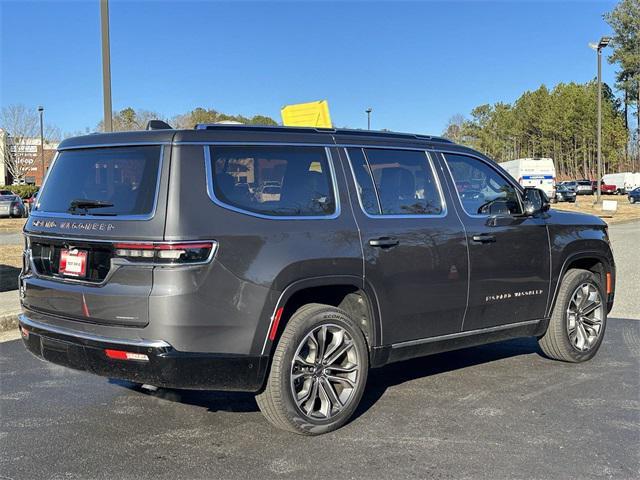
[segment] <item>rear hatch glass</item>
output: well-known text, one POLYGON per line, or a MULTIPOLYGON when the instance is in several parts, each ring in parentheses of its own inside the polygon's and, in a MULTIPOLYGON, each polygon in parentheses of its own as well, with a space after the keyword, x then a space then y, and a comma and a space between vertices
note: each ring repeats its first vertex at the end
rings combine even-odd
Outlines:
POLYGON ((161 152, 161 146, 130 146, 61 151, 57 157, 36 205, 36 211, 77 215, 110 216, 150 217, 153 213, 157 192, 161 152))

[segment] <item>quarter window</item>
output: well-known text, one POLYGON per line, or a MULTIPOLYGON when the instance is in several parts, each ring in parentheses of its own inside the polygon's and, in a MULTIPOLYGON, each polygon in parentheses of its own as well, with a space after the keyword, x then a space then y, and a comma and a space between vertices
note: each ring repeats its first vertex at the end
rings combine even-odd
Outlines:
POLYGON ((356 149, 349 149, 349 155, 351 159, 363 207, 367 213, 387 215, 437 215, 443 213, 443 206, 434 175, 425 152, 408 150, 378 149, 364 149, 364 154, 356 149))
POLYGON ((324 148, 320 147, 239 146, 212 146, 210 151, 214 193, 217 199, 224 203, 247 211, 270 216, 323 216, 335 213, 336 206, 328 162, 324 148))
POLYGON ((517 190, 509 181, 488 164, 478 159, 463 155, 445 154, 445 158, 451 172, 459 198, 465 211, 470 215, 509 214, 515 215, 523 213, 517 190))

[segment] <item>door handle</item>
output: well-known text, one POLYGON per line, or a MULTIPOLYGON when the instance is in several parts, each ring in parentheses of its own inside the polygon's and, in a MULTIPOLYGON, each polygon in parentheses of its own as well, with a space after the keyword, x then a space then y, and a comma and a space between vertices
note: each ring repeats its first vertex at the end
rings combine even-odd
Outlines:
POLYGON ((382 238, 373 239, 369 240, 369 245, 373 247, 387 248, 399 245, 399 240, 393 237, 380 237, 382 238))
POLYGON ((472 239, 474 242, 483 243, 495 243, 496 239, 495 235, 487 234, 480 234, 476 235, 472 235, 472 239))

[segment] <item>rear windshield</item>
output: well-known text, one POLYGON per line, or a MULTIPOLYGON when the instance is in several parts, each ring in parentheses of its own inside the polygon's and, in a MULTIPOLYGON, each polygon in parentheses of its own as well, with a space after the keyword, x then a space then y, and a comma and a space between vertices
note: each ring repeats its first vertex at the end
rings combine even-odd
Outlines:
POLYGON ((80 215, 148 215, 152 213, 157 189, 161 151, 161 146, 133 146, 127 147, 100 148, 64 151, 60 152, 47 178, 45 188, 39 193, 37 210, 55 213, 70 213, 80 215))

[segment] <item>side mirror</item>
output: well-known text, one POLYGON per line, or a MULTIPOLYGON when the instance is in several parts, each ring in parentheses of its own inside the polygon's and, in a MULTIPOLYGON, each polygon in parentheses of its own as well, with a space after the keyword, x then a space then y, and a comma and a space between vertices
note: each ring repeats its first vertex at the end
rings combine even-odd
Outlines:
POLYGON ((523 198, 524 210, 525 215, 531 215, 548 211, 550 207, 550 202, 546 194, 543 190, 531 187, 525 187, 523 198))

